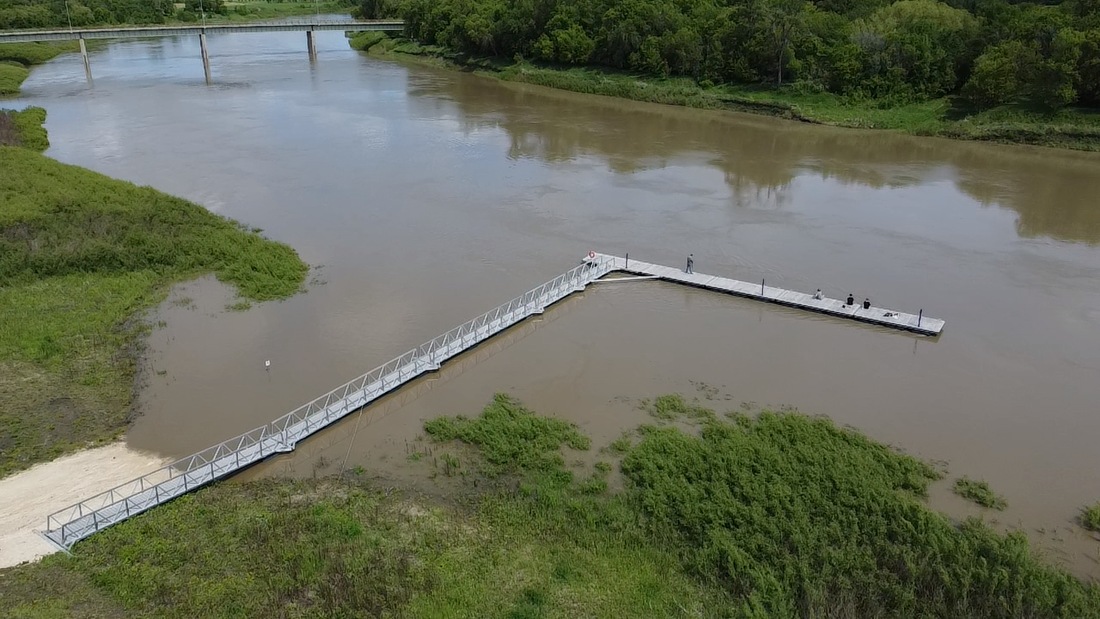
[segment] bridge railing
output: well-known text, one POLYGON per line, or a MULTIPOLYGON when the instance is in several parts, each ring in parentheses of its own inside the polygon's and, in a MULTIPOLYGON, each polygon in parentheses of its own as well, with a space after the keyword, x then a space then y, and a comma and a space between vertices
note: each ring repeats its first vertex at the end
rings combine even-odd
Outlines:
POLYGON ((49 515, 45 536, 64 549, 102 529, 274 454, 292 451, 299 441, 420 375, 438 369, 442 363, 571 294, 615 269, 615 258, 599 255, 587 262, 393 359, 273 421, 49 515))

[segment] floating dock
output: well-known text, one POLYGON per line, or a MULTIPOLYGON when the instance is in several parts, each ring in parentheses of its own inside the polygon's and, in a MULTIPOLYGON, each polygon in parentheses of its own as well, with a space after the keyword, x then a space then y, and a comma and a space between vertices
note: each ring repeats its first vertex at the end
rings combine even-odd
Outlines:
POLYGON ((865 309, 858 298, 850 306, 842 300, 828 298, 816 299, 810 294, 785 289, 766 286, 765 282, 753 283, 700 273, 687 273, 685 269, 680 269, 619 257, 596 253, 595 258, 604 263, 612 263, 612 270, 642 276, 648 276, 670 282, 781 305, 828 315, 931 336, 940 335, 945 325, 943 320, 923 316, 923 312, 914 314, 873 306, 865 309))
POLYGON ((939 335, 945 323, 941 320, 874 307, 868 309, 833 299, 815 299, 808 294, 667 267, 610 255, 590 253, 581 265, 532 290, 405 353, 272 422, 183 459, 48 516, 43 537, 63 550, 103 529, 279 453, 293 452, 297 443, 357 411, 423 375, 438 370, 443 363, 532 316, 542 314, 546 308, 614 272, 625 272, 642 278, 662 280, 927 335, 939 335))

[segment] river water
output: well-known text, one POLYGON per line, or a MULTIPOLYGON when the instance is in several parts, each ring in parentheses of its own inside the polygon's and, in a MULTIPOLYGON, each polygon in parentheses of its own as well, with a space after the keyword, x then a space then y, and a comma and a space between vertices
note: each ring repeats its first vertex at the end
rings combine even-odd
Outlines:
POLYGON ((596 286, 379 404, 244 476, 309 475, 357 465, 393 474, 424 419, 441 414, 476 414, 496 390, 513 393, 537 411, 577 421, 599 446, 646 419, 636 401, 670 391, 706 399, 719 411, 748 402, 823 414, 924 458, 945 462, 950 475, 933 493, 932 504, 954 515, 981 513, 950 494, 949 483, 960 474, 987 479, 1011 506, 985 518, 1027 531, 1048 554, 1082 575, 1100 576, 1100 544, 1073 524, 1081 506, 1100 499, 1100 156, 816 127, 758 117, 692 111, 508 85, 479 77, 371 59, 348 49, 341 33, 319 33, 317 63, 309 62, 303 33, 209 36, 215 85, 205 86, 196 37, 116 43, 91 54, 95 86, 86 85, 79 56, 65 56, 35 70, 16 103, 46 107, 52 157, 188 198, 294 246, 315 269, 306 294, 239 312, 224 311, 233 294, 208 278, 175 291, 151 337, 143 411, 126 438, 135 447, 181 456, 257 426, 571 267, 590 249, 676 266, 694 252, 696 270, 808 291, 817 288, 947 320, 943 337, 932 340, 649 281, 596 286))

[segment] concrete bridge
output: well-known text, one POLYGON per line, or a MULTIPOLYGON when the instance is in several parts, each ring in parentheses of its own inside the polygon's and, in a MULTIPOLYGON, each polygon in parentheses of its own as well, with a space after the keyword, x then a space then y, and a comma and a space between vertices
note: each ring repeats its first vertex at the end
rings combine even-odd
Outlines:
POLYGON ((315 31, 341 31, 345 32, 386 31, 401 32, 405 23, 400 20, 341 21, 312 19, 308 20, 292 20, 238 24, 218 24, 200 25, 121 27, 85 29, 0 31, 0 43, 15 43, 78 40, 86 74, 87 81, 93 81, 85 41, 91 39, 147 38, 188 35, 198 35, 206 81, 211 83, 211 74, 206 39, 207 34, 254 32, 277 32, 300 31, 306 33, 306 47, 311 59, 316 59, 315 31))

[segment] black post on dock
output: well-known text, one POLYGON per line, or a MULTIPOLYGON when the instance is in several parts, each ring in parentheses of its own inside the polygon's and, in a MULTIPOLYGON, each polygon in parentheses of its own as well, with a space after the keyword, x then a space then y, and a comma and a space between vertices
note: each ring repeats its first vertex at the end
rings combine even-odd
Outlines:
POLYGON ((765 279, 762 278, 761 291, 761 296, 765 295, 764 294, 765 284, 765 279))
POLYGON ((629 265, 629 255, 628 251, 625 255, 625 269, 628 269, 629 265))
POLYGON ((919 310, 918 318, 918 322, 917 326, 920 327, 923 313, 923 308, 919 310))

